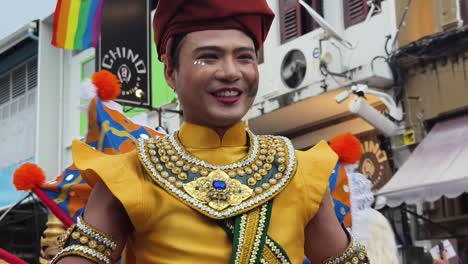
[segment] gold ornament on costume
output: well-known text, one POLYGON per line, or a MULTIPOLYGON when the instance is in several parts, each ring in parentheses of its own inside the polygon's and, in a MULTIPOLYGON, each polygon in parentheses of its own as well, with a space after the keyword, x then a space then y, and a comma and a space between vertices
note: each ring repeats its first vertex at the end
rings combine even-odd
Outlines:
POLYGON ((201 177, 193 181, 188 183, 183 186, 184 190, 191 196, 202 203, 207 204, 212 208, 216 210, 222 210, 230 206, 238 205, 252 195, 252 190, 238 181, 229 177, 226 173, 220 170, 216 170, 209 173, 207 177, 201 177))
POLYGON ((345 251, 343 251, 340 255, 333 257, 329 258, 322 262, 324 264, 342 264, 340 263, 349 264, 368 264, 370 263, 368 257, 365 247, 360 243, 353 238, 351 236, 351 239, 348 246, 345 251))
POLYGON ((271 199, 283 189, 290 181, 295 168, 295 155, 293 147, 288 139, 275 136, 257 136, 248 131, 249 149, 245 158, 235 163, 217 166, 198 159, 185 150, 178 139, 177 132, 172 135, 155 139, 141 140, 138 145, 138 151, 140 160, 147 172, 146 177, 159 185, 182 202, 196 210, 214 219, 224 219, 249 210, 271 199))
POLYGON ((110 264, 111 262, 110 258, 112 252, 117 246, 116 242, 107 234, 98 230, 87 223, 85 221, 81 216, 79 216, 76 223, 70 227, 59 237, 58 242, 62 248, 56 256, 51 260, 51 264, 57 263, 61 258, 72 255, 73 256, 80 256, 96 263, 110 264))
POLYGON ((51 214, 47 223, 47 227, 43 233, 41 240, 41 254, 39 262, 42 264, 48 264, 51 259, 58 253, 61 248, 58 239, 64 231, 64 226, 58 218, 51 214))

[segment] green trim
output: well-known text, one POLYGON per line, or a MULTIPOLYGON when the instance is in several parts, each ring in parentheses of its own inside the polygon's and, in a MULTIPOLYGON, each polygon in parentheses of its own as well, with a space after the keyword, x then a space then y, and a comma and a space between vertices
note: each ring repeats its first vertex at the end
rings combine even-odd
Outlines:
MULTIPOLYGON (((268 228, 270 223, 273 201, 271 200, 266 204, 267 208, 267 212, 265 215, 265 231, 263 232, 263 236, 259 246, 259 252, 261 252, 260 256, 257 257, 257 261, 254 263, 260 263, 263 256, 263 250, 265 245, 274 253, 277 258, 279 262, 284 263, 292 263, 291 262, 285 250, 274 240, 268 236, 268 228)), ((232 223, 228 223, 228 221, 232 221, 234 219, 227 219, 219 222, 220 226, 226 231, 229 237, 233 242, 233 251, 230 262, 231 264, 235 264, 235 257, 237 254, 238 241, 239 237, 240 223, 241 223, 240 218, 242 215, 239 215, 234 218, 235 223, 234 227, 232 223), (235 230, 235 226, 237 226, 237 233, 235 230)), ((244 215, 249 213, 245 213, 244 215)))
POLYGON ((92 60, 95 60, 95 55, 91 55, 91 56, 85 59, 80 62, 80 81, 82 82, 86 79, 88 78, 84 76, 84 65, 92 60))
MULTIPOLYGON (((249 255, 249 259, 254 257, 255 261, 254 262, 248 261, 251 263, 260 264, 261 261, 266 240, 271 216, 272 208, 273 201, 271 200, 260 206, 259 211, 259 217, 255 231, 254 238, 254 245, 258 242, 257 252, 254 252, 255 256, 250 256, 249 255), (256 239, 259 234, 260 238, 256 239), (263 227, 261 224, 263 221, 263 227)), ((233 239, 232 254, 230 262, 232 264, 238 264, 236 261, 236 257, 242 253, 237 250, 239 249, 242 250, 246 247, 242 246, 239 248, 239 243, 245 243, 246 234, 245 234, 247 222, 249 221, 250 213, 248 212, 246 213, 235 217, 235 223, 233 233, 233 239), (238 241, 242 239, 242 242, 238 241)), ((228 231, 231 228, 227 227, 228 231)))
MULTIPOLYGON (((268 236, 268 240, 272 242, 277 249, 279 249, 280 253, 286 260, 287 262, 285 263, 292 263, 289 258, 285 250, 274 240, 269 237, 268 236)), ((281 259, 282 259, 280 255, 278 254, 277 253, 275 249, 271 247, 267 243, 267 245, 277 257, 280 261, 281 262, 282 262, 281 259)))
POLYGON ((238 253, 239 240, 241 236, 245 236, 245 233, 240 233, 243 218, 247 219, 248 215, 247 217, 248 212, 244 214, 240 214, 242 215, 235 217, 235 221, 233 233, 233 240, 232 253, 230 263, 232 264, 236 264, 236 257, 238 253))
MULTIPOLYGON (((269 227, 271 216, 272 210, 273 200, 271 200, 266 203, 266 211, 264 219, 265 219, 264 225, 264 229, 260 239, 260 242, 256 258, 255 264, 261 264, 262 255, 263 251, 265 245, 269 227)), ((261 209, 262 211, 263 207, 263 205, 261 209)))
POLYGON ((219 221, 220 226, 222 227, 227 234, 232 241, 233 239, 233 228, 232 223, 230 224, 229 225, 228 221, 233 221, 230 219, 227 219, 219 221))

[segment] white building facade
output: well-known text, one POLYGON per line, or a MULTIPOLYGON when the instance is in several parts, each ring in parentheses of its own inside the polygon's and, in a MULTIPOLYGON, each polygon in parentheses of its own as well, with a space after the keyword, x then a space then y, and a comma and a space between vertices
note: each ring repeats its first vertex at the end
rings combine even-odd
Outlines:
POLYGON ((0 158, 0 208, 15 202, 23 195, 15 191, 11 181, 13 172, 21 163, 36 160, 36 139, 35 137, 37 113, 38 70, 37 59, 38 44, 35 36, 31 35, 29 31, 29 26, 25 26, 0 41, 0 141, 1 145, 0 158))
MULTIPOLYGON (((385 49, 391 49, 396 30, 395 4, 393 0, 380 1, 372 16, 366 19, 369 8, 367 1, 345 0, 328 1, 322 0, 310 0, 306 1, 321 13, 330 26, 353 47, 346 47, 319 27, 295 0, 267 0, 276 16, 263 49, 263 61, 260 65, 260 87, 258 96, 248 116, 252 130, 257 132, 290 136, 299 148, 308 147, 345 127, 356 133, 372 130, 371 126, 353 116, 327 126, 318 124, 350 115, 345 104, 337 105, 334 100, 334 95, 354 83, 363 83, 389 91, 393 83, 391 70, 383 58, 387 56, 385 49), (296 81, 285 80, 285 59, 294 49, 298 55, 293 55, 294 62, 299 55, 300 67, 306 68, 296 81), (321 68, 321 64, 326 65, 327 73, 321 68)), ((30 159, 42 166, 49 179, 54 179, 66 167, 71 164, 71 140, 83 137, 83 127, 80 128, 80 92, 81 82, 94 71, 94 48, 79 52, 72 52, 58 49, 51 45, 53 15, 39 20, 39 37, 37 41, 37 54, 29 60, 0 76, 0 86, 5 84, 1 81, 9 77, 10 87, 8 101, 0 101, 0 118, 7 130, 2 129, 1 138, 5 142, 0 169, 30 159), (17 96, 13 86, 15 69, 25 76, 24 92, 17 96), (20 140, 22 148, 8 137, 18 138, 20 134, 26 139, 20 140), (14 110, 27 108, 27 112, 14 110)), ((178 127, 180 120, 176 114, 168 113, 162 124, 170 131, 178 127)), ((157 113, 150 113, 150 126, 156 127, 159 122, 157 113)), ((369 103, 378 105, 378 99, 370 97, 369 103)), ((4 40, 1 47, 4 52, 9 44, 4 40)), ((166 107, 177 108, 177 105, 167 103, 166 107)), ((19 38, 15 32, 8 39, 19 38)), ((4 88, 0 91, 3 99, 4 88)))
MULTIPOLYGON (((298 148, 305 148, 314 145, 320 138, 326 139, 347 129, 353 133, 360 133, 374 129, 360 118, 350 117, 346 102, 340 105, 335 102, 334 97, 345 88, 357 83, 366 84, 370 87, 378 88, 391 93, 393 78, 391 70, 386 61, 388 51, 391 51, 397 28, 395 12, 395 0, 376 1, 375 9, 365 1, 357 0, 328 1, 312 0, 305 1, 320 13, 333 31, 351 45, 338 41, 328 28, 322 28, 312 21, 310 17, 297 1, 281 0, 269 0, 269 5, 275 10, 276 16, 264 47, 264 61, 260 66, 260 90, 255 103, 249 114, 251 128, 258 133, 281 134, 290 137, 298 148), (297 78, 291 82, 286 78, 292 66, 297 72, 297 78), (295 64, 290 61, 301 61, 295 64), (368 15, 370 10, 373 15, 368 15)), ((368 103, 376 105, 380 102, 371 96, 368 103)))

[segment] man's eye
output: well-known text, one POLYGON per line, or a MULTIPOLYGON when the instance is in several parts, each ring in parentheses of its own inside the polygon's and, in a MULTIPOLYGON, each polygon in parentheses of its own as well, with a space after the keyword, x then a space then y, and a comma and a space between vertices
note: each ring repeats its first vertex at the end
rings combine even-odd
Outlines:
POLYGON ((248 54, 245 54, 243 55, 238 56, 238 59, 243 60, 250 60, 248 61, 252 60, 253 62, 254 58, 252 55, 248 54))
POLYGON ((214 60, 218 58, 219 57, 215 54, 203 54, 199 56, 199 59, 208 60, 214 60))

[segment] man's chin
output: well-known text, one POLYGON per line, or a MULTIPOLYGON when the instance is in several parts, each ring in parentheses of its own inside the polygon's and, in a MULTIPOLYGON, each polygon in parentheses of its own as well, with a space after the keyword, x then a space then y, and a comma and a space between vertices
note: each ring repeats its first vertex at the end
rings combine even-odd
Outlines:
POLYGON ((213 126, 218 127, 230 127, 236 124, 242 120, 243 115, 236 114, 236 115, 233 114, 229 115, 223 114, 221 115, 213 115, 210 122, 213 126))

